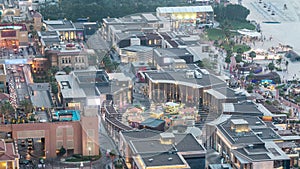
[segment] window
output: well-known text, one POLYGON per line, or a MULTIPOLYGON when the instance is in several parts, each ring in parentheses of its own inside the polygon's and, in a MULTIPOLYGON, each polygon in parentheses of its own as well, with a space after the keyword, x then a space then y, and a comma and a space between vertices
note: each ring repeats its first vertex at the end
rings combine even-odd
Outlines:
POLYGON ((67 143, 67 149, 74 149, 74 141, 72 140, 68 140, 67 143))
POLYGON ((64 62, 64 58, 62 58, 62 64, 64 64, 65 60, 64 62))
POLYGON ((56 149, 60 149, 63 145, 63 140, 57 140, 56 143, 56 149))
POLYGON ((58 137, 62 137, 63 135, 63 129, 61 128, 57 128, 56 131, 56 136, 58 137))
POLYGON ((73 129, 74 128, 69 127, 68 129, 67 127, 67 136, 73 136, 73 132, 74 134, 73 129))

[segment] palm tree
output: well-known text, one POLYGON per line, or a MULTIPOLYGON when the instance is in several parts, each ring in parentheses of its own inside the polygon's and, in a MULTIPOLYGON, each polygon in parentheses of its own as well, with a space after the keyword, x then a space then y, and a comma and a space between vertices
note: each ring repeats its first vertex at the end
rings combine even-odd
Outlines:
POLYGON ((273 61, 272 62, 268 64, 268 67, 271 72, 275 69, 275 65, 273 61))
POLYGON ((231 27, 228 21, 226 19, 221 25, 220 27, 225 37, 226 44, 227 43, 228 43, 231 36, 231 32, 230 31, 231 27))
POLYGON ((227 70, 229 67, 230 62, 231 64, 231 60, 230 56, 227 56, 225 59, 225 63, 227 63, 227 70))
POLYGON ((249 54, 250 59, 251 58, 253 64, 253 60, 256 56, 256 52, 255 51, 251 51, 249 54))

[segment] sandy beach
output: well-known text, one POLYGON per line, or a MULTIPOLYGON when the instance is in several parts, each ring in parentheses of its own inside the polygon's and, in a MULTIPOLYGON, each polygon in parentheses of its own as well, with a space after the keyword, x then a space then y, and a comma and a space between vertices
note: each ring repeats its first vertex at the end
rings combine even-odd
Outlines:
MULTIPOLYGON (((258 0, 242 0, 242 5, 249 9, 250 13, 247 19, 251 21, 253 20, 261 25, 262 35, 267 38, 272 37, 271 41, 260 42, 253 46, 251 46, 255 49, 267 49, 273 46, 278 46, 279 43, 292 46, 296 53, 300 54, 300 0, 262 0, 261 4, 258 0), (286 9, 283 7, 286 3, 286 9), (270 14, 273 12, 276 14, 274 15, 270 14), (270 11, 267 9, 270 8, 270 11)), ((300 62, 289 62, 288 73, 283 75, 285 79, 292 79, 294 75, 296 78, 300 78, 300 62)), ((231 0, 233 4, 237 3, 237 0, 231 0)))

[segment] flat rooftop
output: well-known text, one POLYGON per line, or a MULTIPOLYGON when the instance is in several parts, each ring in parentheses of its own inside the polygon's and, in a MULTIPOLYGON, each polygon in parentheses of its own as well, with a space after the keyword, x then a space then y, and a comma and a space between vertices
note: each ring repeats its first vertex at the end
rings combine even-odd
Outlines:
POLYGON ((145 75, 154 83, 171 83, 175 84, 175 83, 192 87, 199 88, 210 86, 214 88, 226 87, 227 86, 225 82, 216 76, 203 71, 199 69, 199 73, 200 71, 202 75, 202 78, 187 78, 186 75, 187 70, 186 70, 166 71, 162 72, 157 71, 145 72, 145 75))
POLYGON ((158 154, 153 154, 141 155, 143 161, 147 167, 160 167, 158 166, 164 167, 168 167, 173 166, 175 167, 173 168, 178 168, 174 166, 180 165, 185 165, 184 161, 183 160, 185 159, 179 158, 181 157, 177 154, 161 153, 156 153, 158 154))

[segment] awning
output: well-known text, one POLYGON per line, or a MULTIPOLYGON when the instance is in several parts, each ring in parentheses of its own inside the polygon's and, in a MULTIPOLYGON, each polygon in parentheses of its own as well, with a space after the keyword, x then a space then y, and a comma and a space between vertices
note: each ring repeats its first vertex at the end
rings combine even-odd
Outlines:
POLYGON ((243 35, 244 35, 252 37, 260 37, 261 35, 259 32, 251 30, 245 29, 241 29, 237 31, 239 33, 243 35))

